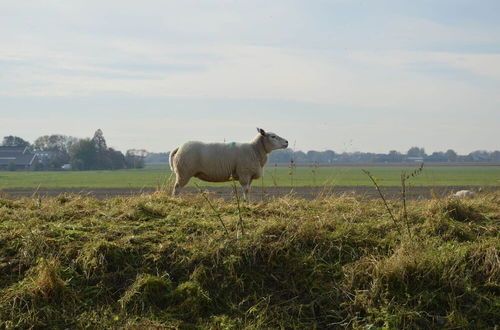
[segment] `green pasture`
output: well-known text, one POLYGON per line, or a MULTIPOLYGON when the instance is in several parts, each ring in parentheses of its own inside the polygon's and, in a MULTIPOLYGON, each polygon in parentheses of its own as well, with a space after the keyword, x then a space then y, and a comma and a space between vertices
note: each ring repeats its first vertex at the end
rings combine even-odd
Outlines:
MULTIPOLYGON (((150 166, 143 169, 108 171, 72 171, 34 172, 20 171, 12 172, 0 171, 0 190, 11 189, 56 188, 148 188, 161 187, 172 178, 172 173, 167 166, 150 166)), ((346 186, 371 186, 372 184, 368 177, 361 172, 363 168, 371 172, 381 186, 398 186, 400 182, 400 176, 403 171, 411 172, 415 167, 372 166, 364 167, 321 167, 305 166, 297 167, 292 170, 290 168, 269 166, 265 168, 264 178, 256 181, 252 185, 277 186, 285 187, 292 186, 323 186, 327 185, 346 186)), ((423 173, 409 182, 415 186, 500 186, 500 166, 429 166, 424 168, 423 173)), ((215 186, 228 185, 228 183, 206 183, 193 178, 189 185, 197 183, 201 186, 215 186)))

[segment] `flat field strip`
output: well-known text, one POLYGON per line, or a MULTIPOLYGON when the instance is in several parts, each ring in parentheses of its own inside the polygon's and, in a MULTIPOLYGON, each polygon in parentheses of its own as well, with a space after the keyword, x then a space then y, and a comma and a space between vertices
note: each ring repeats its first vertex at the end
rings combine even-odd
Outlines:
MULTIPOLYGON (((143 169, 108 171, 60 171, 44 172, 20 171, 12 172, 4 171, 0 172, 0 190, 13 189, 28 189, 45 188, 52 189, 75 188, 152 188, 161 187, 172 178, 172 174, 168 166, 149 166, 143 169)), ((264 178, 253 183, 254 186, 283 187, 330 186, 372 186, 371 180, 362 172, 360 166, 332 167, 324 167, 302 166, 293 168, 269 166, 265 168, 264 178)), ((411 179, 410 184, 414 186, 475 186, 496 187, 500 186, 500 166, 426 166, 420 176, 411 179)), ((380 186, 399 186, 401 171, 411 172, 417 167, 399 166, 367 166, 366 168, 377 178, 380 186)), ((195 182, 202 186, 220 187, 228 185, 228 183, 206 183, 193 178, 188 186, 194 186, 195 182)))

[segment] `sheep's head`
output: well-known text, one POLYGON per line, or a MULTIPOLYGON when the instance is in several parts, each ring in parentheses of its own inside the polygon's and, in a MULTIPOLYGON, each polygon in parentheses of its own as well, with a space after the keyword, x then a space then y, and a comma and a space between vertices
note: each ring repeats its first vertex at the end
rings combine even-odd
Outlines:
POLYGON ((271 132, 267 132, 260 128, 256 128, 259 133, 262 139, 262 141, 267 152, 271 152, 273 150, 280 149, 284 149, 288 147, 288 141, 285 139, 271 132))

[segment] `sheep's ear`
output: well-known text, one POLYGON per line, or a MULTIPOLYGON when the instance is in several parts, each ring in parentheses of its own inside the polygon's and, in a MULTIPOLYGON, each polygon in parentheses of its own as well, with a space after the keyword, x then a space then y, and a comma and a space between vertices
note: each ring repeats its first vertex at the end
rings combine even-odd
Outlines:
POLYGON ((266 133, 263 129, 259 128, 257 128, 257 130, 261 135, 265 136, 266 134, 266 133))

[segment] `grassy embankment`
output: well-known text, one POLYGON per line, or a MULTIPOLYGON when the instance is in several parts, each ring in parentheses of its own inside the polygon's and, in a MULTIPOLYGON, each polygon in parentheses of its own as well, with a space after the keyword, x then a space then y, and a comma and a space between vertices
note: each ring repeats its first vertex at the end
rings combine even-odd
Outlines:
MULTIPOLYGON (((51 188, 57 189, 68 188, 155 188, 164 184, 171 176, 170 170, 165 166, 154 166, 139 170, 100 171, 38 172, 0 172, 0 189, 22 189, 51 188)), ((268 166, 265 170, 263 186, 322 186, 326 185, 347 186, 371 186, 370 182, 362 172, 360 167, 295 167, 292 172, 289 168, 268 166)), ((432 167, 425 167, 423 174, 411 181, 414 186, 500 186, 500 166, 448 166, 432 167)), ((400 172, 411 168, 381 166, 379 167, 369 167, 369 169, 376 177, 380 179, 379 184, 383 186, 400 186, 400 172)), ((192 187, 196 181, 200 186, 212 186, 229 185, 208 183, 193 179, 190 183, 192 187)), ((263 184, 260 179, 252 185, 257 186, 263 184)))
POLYGON ((499 237, 500 193, 489 193, 470 200, 439 199, 408 202, 407 227, 399 202, 390 202, 396 222, 389 216, 381 201, 369 201, 348 197, 327 197, 309 201, 288 197, 264 203, 250 204, 238 208, 235 202, 213 200, 213 210, 202 195, 174 200, 161 192, 149 195, 99 200, 76 195, 62 195, 56 198, 0 199, 0 328, 86 328, 127 327, 141 329, 149 327, 262 328, 343 328, 380 327, 413 329, 430 328, 490 328, 500 324, 500 242, 499 237), (239 230, 240 210, 244 225, 244 234, 239 230))

